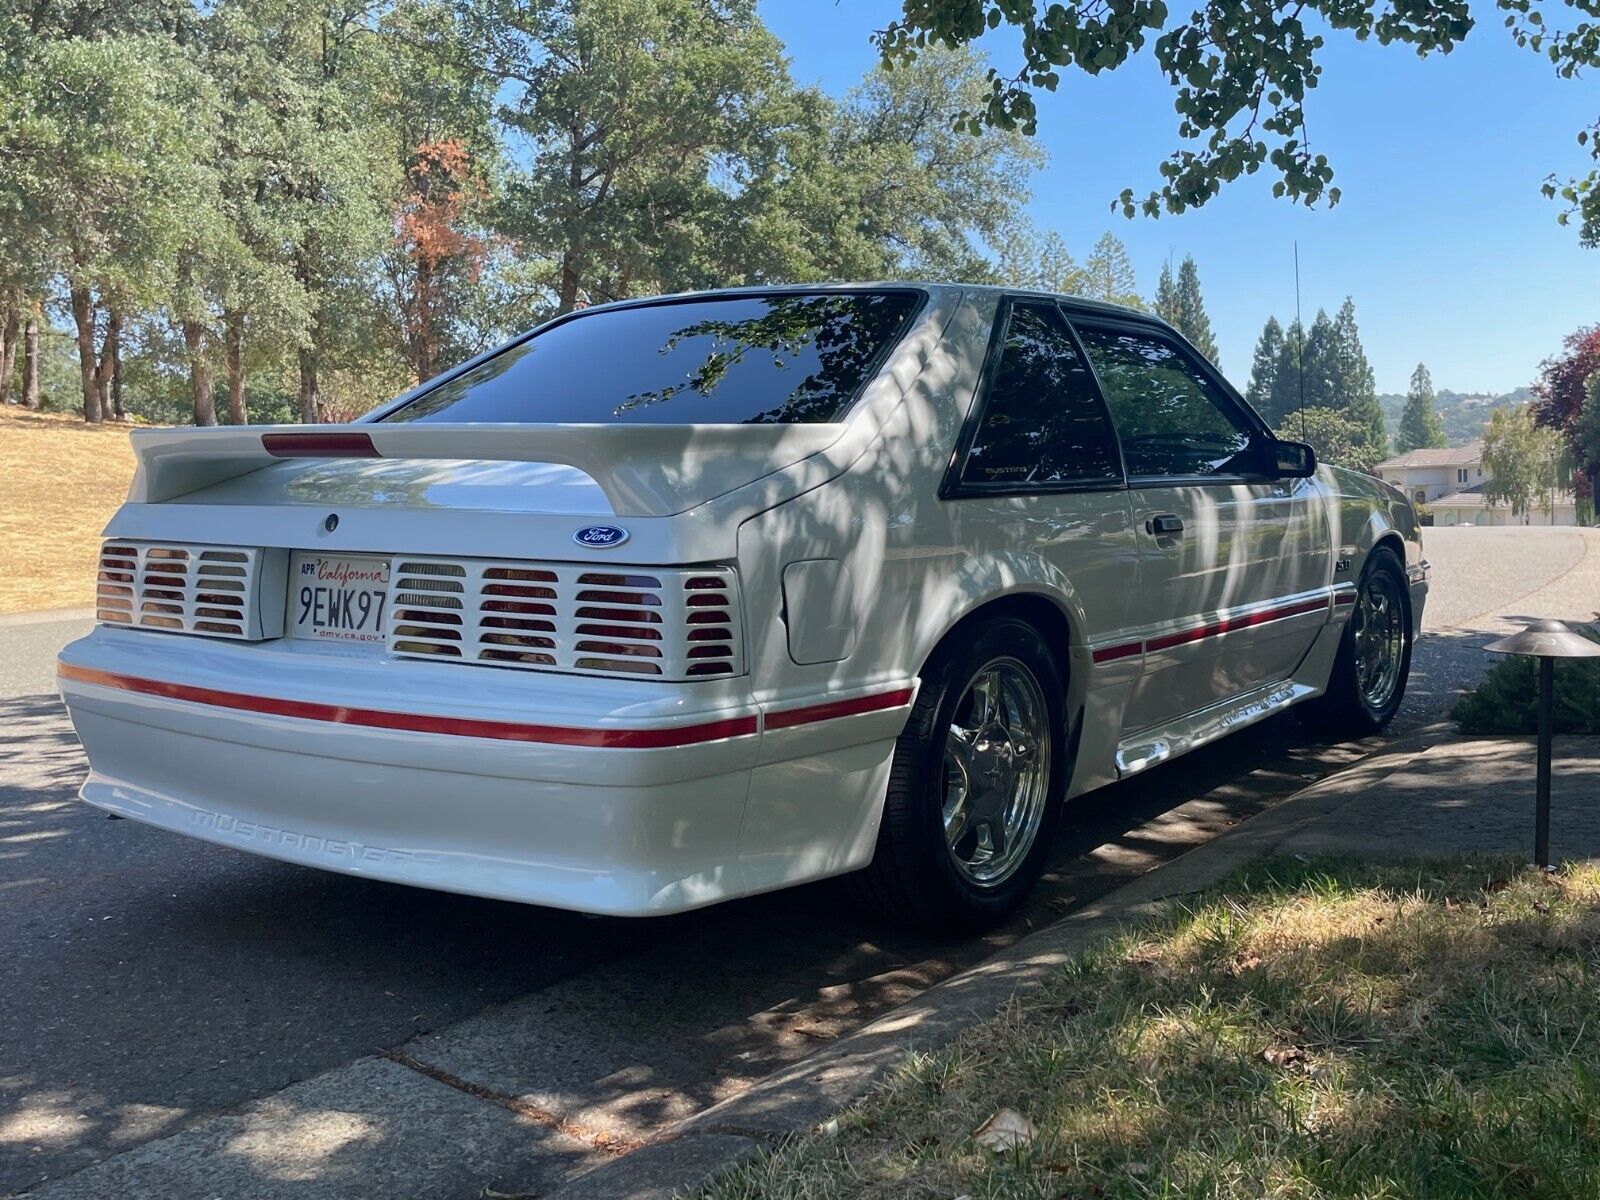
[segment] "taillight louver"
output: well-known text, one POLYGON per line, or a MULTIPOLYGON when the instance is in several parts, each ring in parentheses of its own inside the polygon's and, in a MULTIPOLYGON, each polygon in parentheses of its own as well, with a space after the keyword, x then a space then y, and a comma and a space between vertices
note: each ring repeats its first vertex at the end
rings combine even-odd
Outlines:
MULTIPOLYGON (((397 559, 393 575, 396 594, 390 617, 389 646, 396 655, 448 658, 491 665, 592 674, 680 680, 742 673, 735 576, 724 568, 597 571, 580 565, 463 559, 397 559), (411 604, 408 580, 451 579, 448 591, 453 606, 411 604), (701 614, 715 615, 715 630, 699 629, 701 614), (715 600, 707 607, 696 603, 705 591, 716 591, 715 600)), ((437 598, 440 586, 434 582, 427 595, 437 598)))
POLYGON ((390 626, 388 632, 389 645, 394 652, 432 657, 462 658, 466 619, 467 581, 465 569, 456 564, 399 560, 391 570, 390 626))
POLYGON ((97 576, 96 617, 107 623, 244 640, 259 640, 277 633, 263 628, 258 595, 266 550, 246 548, 111 541, 102 545, 97 576))
POLYGON ((734 674, 735 653, 734 606, 722 576, 700 574, 685 578, 684 588, 687 595, 688 619, 687 676, 694 677, 734 674))

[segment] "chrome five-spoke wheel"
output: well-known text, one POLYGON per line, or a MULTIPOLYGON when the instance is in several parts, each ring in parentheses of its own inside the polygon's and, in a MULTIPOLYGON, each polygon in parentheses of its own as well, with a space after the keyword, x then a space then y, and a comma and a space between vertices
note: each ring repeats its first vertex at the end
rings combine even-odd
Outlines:
POLYGON ((1035 625, 1009 613, 966 623, 936 648, 924 665, 913 709, 897 740, 871 867, 859 877, 863 895, 876 907, 930 929, 982 928, 1002 919, 1018 907, 1045 869, 1070 771, 1065 679, 1055 652, 1035 625))
POLYGON ((1399 582, 1391 571, 1373 571, 1363 582, 1352 617, 1355 653, 1356 681, 1363 702, 1373 711, 1382 711, 1389 703, 1401 678, 1405 631, 1405 611, 1399 582))
POLYGON ((1007 881, 1029 855, 1038 834, 1050 793, 1052 741, 1050 713, 1041 686, 1026 664, 1015 658, 1003 657, 989 661, 972 676, 954 710, 945 741, 943 823, 946 846, 959 873, 975 885, 989 889, 1007 881))
POLYGON ((1378 732, 1391 721, 1403 701, 1412 647, 1411 611, 1403 562, 1391 545, 1381 544, 1371 549, 1356 587, 1355 601, 1343 630, 1324 694, 1304 710, 1309 721, 1336 737, 1365 736, 1378 732))

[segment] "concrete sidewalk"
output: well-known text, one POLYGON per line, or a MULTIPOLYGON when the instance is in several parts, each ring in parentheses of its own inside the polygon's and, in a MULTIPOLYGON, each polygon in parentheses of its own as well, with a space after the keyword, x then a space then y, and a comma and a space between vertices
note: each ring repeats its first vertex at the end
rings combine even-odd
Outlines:
MULTIPOLYGON (((1288 801, 1009 948, 974 970, 953 977, 830 1048, 774 1076, 747 1092, 690 1118, 641 1150, 603 1166, 560 1190, 547 1200, 664 1200, 696 1186, 781 1137, 808 1132, 865 1094, 907 1051, 932 1049, 998 1011, 1012 996, 1037 986, 1071 957, 1176 898, 1208 888, 1252 860, 1276 855, 1329 853, 1402 857, 1487 852, 1532 853, 1534 750, 1532 739, 1450 740, 1430 744, 1421 736, 1410 746, 1371 759, 1302 791, 1288 801)), ((1552 805, 1552 844, 1557 860, 1600 856, 1600 737, 1557 738, 1552 805)))

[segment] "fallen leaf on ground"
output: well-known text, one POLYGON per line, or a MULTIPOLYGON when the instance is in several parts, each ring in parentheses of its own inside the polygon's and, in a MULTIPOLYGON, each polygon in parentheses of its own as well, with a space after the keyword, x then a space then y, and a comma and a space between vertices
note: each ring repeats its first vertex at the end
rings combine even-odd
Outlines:
POLYGON ((975 1131, 974 1138, 979 1144, 996 1152, 1003 1152, 1031 1142, 1038 1133, 1032 1122, 1011 1108, 1003 1107, 997 1111, 975 1131))
POLYGON ((1262 1056, 1264 1060, 1273 1065, 1291 1068, 1304 1068, 1307 1061, 1307 1055, 1304 1049, 1300 1047, 1282 1047, 1270 1046, 1263 1051, 1262 1056))

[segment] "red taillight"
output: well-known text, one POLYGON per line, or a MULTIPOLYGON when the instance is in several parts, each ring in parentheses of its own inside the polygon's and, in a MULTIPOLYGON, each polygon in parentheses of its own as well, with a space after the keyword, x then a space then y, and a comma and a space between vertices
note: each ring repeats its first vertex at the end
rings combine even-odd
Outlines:
POLYGON ((262 434, 262 443, 267 452, 277 457, 287 458, 300 457, 382 457, 366 432, 266 433, 262 434))

